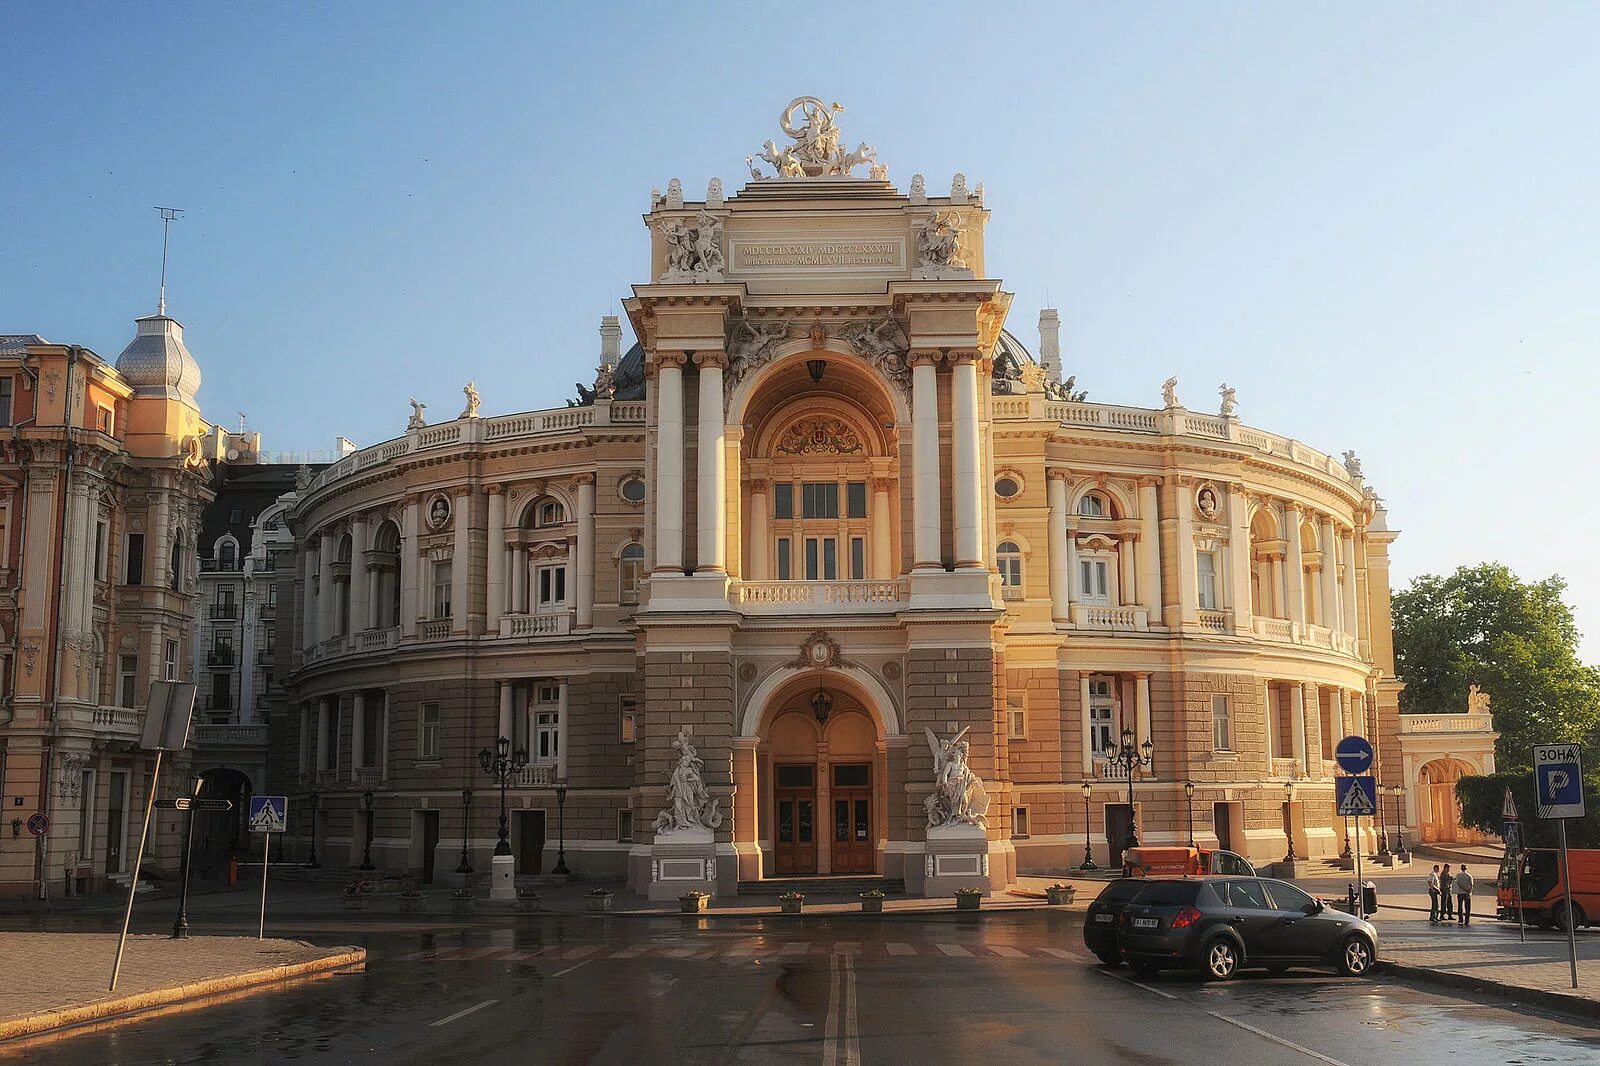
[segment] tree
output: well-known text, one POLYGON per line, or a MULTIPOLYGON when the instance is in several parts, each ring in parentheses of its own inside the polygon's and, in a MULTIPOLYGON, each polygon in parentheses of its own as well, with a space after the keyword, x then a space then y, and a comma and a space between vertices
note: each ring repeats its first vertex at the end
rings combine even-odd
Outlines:
POLYGON ((1499 768, 1509 771, 1530 769, 1532 745, 1549 742, 1592 743, 1600 731, 1600 670, 1579 660, 1576 649, 1579 636, 1570 607, 1562 599, 1567 584, 1557 575, 1532 584, 1520 581, 1508 568, 1495 562, 1460 568, 1451 576, 1423 575, 1392 598, 1396 670, 1406 684, 1399 701, 1402 713, 1448 713, 1465 710, 1469 686, 1474 683, 1491 695, 1495 726, 1501 733, 1496 752, 1499 768))
MULTIPOLYGON (((1463 777, 1456 783, 1456 795, 1461 807, 1461 825, 1497 836, 1501 833, 1504 793, 1509 786, 1514 796, 1520 820, 1524 846, 1554 849, 1559 841, 1556 821, 1538 818, 1533 773, 1523 772, 1463 777)), ((1586 818, 1568 820, 1568 844, 1576 848, 1590 847, 1600 844, 1600 788, 1593 777, 1586 777, 1585 788, 1586 818)))

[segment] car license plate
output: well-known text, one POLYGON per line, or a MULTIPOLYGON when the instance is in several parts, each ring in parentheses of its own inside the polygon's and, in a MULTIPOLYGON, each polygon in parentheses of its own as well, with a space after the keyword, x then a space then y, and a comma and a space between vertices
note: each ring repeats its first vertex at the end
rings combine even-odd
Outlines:
POLYGON ((1107 913, 1101 913, 1096 915, 1094 920, 1098 923, 1112 923, 1114 915, 1107 913))
POLYGON ((1159 920, 1155 918, 1134 918, 1132 921, 1132 926, 1137 929, 1156 929, 1159 925, 1159 920))

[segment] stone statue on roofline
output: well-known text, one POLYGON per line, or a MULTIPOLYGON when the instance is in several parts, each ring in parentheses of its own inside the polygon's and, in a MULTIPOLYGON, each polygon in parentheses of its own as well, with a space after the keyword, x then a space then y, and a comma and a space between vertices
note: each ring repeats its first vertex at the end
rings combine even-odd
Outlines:
POLYGON ((474 382, 470 381, 462 388, 466 398, 466 405, 459 418, 468 419, 475 419, 479 417, 480 397, 474 382))
POLYGON ((863 142, 848 152, 842 146, 842 135, 835 119, 845 108, 838 103, 827 104, 815 96, 803 96, 793 99, 780 115, 780 127, 793 143, 781 147, 773 140, 766 140, 759 158, 772 168, 774 174, 766 175, 756 164, 757 156, 746 156, 746 163, 755 180, 775 180, 829 177, 850 178, 858 167, 867 166, 873 180, 887 180, 887 168, 878 162, 875 149, 863 142))
POLYGON ((407 430, 424 428, 427 424, 424 414, 427 405, 410 398, 409 401, 412 411, 406 426, 407 430))

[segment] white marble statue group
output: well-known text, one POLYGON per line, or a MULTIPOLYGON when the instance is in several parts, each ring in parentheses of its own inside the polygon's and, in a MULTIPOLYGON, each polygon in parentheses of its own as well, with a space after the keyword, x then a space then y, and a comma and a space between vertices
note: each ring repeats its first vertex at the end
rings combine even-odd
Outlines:
POLYGON ((963 739, 968 730, 964 729, 948 740, 940 741, 930 728, 924 728, 933 758, 934 772, 934 791, 924 801, 928 828, 965 825, 986 828, 986 814, 990 800, 981 781, 968 764, 969 744, 963 739))
POLYGON ((756 156, 746 156, 746 163, 754 180, 788 179, 814 177, 851 177, 855 168, 866 165, 872 180, 887 180, 887 168, 877 161, 875 149, 863 142, 851 151, 844 151, 835 116, 845 110, 840 103, 825 104, 820 98, 805 96, 792 100, 780 116, 780 128, 794 143, 780 148, 773 140, 767 140, 759 157, 773 168, 774 175, 767 175, 756 165, 756 156))
POLYGON ((679 752, 679 758, 670 775, 667 790, 667 805, 657 815, 653 827, 658 834, 686 830, 711 830, 719 827, 724 819, 717 799, 710 797, 701 777, 703 763, 690 739, 691 729, 684 725, 671 745, 679 752))
POLYGON ((692 225, 682 219, 672 219, 665 223, 661 231, 665 246, 665 268, 659 280, 663 282, 719 282, 723 280, 725 258, 721 248, 722 225, 719 219, 701 209, 692 225))

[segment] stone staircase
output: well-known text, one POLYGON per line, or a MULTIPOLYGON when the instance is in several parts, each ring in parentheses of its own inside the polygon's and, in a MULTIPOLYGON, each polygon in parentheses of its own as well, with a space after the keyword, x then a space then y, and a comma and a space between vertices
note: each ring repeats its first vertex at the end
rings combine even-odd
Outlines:
POLYGON ((869 890, 881 891, 886 895, 904 895, 906 890, 903 879, 890 879, 874 876, 844 875, 822 875, 814 876, 771 878, 758 881, 740 881, 737 894, 747 896, 777 896, 790 892, 798 892, 813 898, 836 896, 852 899, 869 890))

